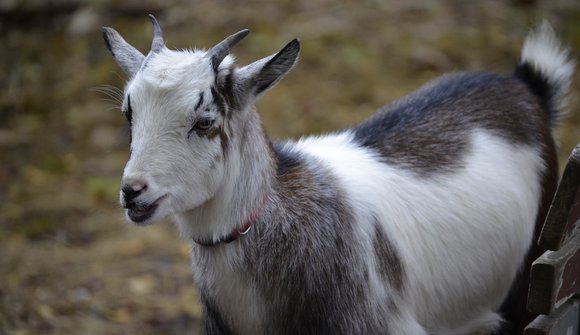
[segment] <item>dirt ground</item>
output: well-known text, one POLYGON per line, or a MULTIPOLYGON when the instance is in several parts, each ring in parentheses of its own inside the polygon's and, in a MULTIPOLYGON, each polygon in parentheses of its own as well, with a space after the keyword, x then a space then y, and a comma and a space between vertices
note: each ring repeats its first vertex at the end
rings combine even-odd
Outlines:
MULTIPOLYGON (((289 40, 299 36, 303 44, 301 59, 295 70, 257 105, 269 135, 274 138, 292 138, 348 126, 369 116, 380 106, 410 92, 443 72, 458 70, 489 70, 511 73, 528 29, 547 18, 569 45, 574 58, 580 59, 580 5, 577 0, 464 1, 458 0, 416 1, 249 0, 147 1, 14 0, 0 2, 0 294, 0 335, 55 334, 198 334, 201 311, 196 290, 192 286, 187 242, 180 240, 174 227, 169 222, 140 229, 125 222, 117 201, 119 180, 128 155, 128 129, 114 99, 107 95, 110 86, 122 88, 125 76, 106 51, 99 29, 103 25, 115 27, 130 43, 147 53, 152 33, 146 14, 154 13, 164 28, 167 45, 174 48, 209 47, 231 33, 247 27, 253 32, 233 50, 242 65, 277 51, 289 40)), ((570 115, 556 132, 561 142, 561 163, 580 139, 580 71, 576 72, 569 107, 570 115)))

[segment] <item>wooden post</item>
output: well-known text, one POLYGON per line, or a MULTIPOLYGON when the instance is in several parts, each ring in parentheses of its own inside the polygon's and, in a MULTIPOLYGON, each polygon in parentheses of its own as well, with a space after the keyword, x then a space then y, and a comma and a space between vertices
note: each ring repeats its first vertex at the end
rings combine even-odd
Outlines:
POLYGON ((528 312, 535 314, 541 314, 527 326, 524 335, 580 335, 580 143, 573 151, 565 168, 564 172, 537 243, 542 247, 549 250, 534 261, 531 268, 530 283, 527 305, 528 312))

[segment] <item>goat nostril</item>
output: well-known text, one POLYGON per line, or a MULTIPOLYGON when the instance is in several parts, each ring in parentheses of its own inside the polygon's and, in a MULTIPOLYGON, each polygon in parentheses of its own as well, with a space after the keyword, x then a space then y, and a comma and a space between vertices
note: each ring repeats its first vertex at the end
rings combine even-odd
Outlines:
POLYGON ((135 183, 131 184, 123 184, 121 190, 126 201, 130 201, 139 196, 139 195, 147 190, 147 185, 143 183, 135 183))

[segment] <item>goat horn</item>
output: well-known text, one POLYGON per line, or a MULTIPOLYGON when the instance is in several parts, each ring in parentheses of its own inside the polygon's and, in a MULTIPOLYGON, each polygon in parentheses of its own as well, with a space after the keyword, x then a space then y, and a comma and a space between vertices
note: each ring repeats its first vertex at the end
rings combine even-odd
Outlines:
POLYGON ((249 29, 244 29, 228 37, 207 51, 206 56, 211 59, 212 66, 215 72, 223 60, 229 53, 230 49, 234 46, 241 40, 249 33, 249 29))
POLYGON ((149 17, 153 25, 154 33, 151 49, 151 52, 156 53, 160 51, 164 46, 165 45, 163 37, 163 33, 161 28, 158 22, 154 16, 150 14, 149 13, 149 17))

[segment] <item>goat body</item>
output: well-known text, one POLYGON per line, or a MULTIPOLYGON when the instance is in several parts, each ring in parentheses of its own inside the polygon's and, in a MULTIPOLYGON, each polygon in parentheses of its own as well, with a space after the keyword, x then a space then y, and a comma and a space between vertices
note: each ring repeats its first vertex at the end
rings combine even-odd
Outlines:
POLYGON ((210 50, 174 51, 165 48, 158 23, 152 18, 156 31, 152 50, 146 57, 129 45, 112 28, 103 28, 106 43, 118 63, 130 75, 122 108, 129 119, 132 134, 131 157, 124 172, 121 200, 131 221, 145 225, 170 215, 184 237, 192 241, 193 278, 203 300, 205 330, 209 334, 483 334, 496 330, 501 319, 497 312, 506 297, 532 241, 536 219, 544 214, 553 192, 557 174, 556 152, 551 132, 561 114, 573 67, 547 24, 529 35, 514 75, 469 72, 445 75, 410 95, 385 107, 362 124, 327 135, 286 142, 270 142, 265 135, 253 104, 260 95, 276 84, 294 65, 301 45, 295 39, 278 53, 241 68, 234 67, 229 49, 248 33, 242 30, 210 50))

